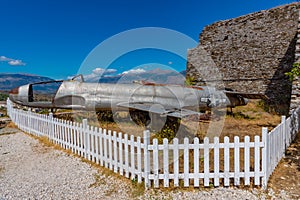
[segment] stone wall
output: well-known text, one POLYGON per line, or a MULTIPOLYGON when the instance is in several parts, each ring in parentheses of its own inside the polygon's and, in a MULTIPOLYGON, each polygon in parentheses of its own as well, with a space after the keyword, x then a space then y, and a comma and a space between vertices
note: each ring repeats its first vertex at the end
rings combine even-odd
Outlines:
MULTIPOLYGON (((296 77, 292 84, 292 92, 291 96, 290 111, 292 111, 298 107, 300 106, 300 77, 296 77)), ((295 63, 300 63, 300 15, 299 13, 298 24, 297 39, 296 43, 295 52, 295 63)), ((299 12, 300 14, 300 11, 299 12)))
POLYGON ((289 108, 291 97, 292 84, 284 73, 290 70, 295 60, 295 55, 297 40, 297 34, 300 3, 295 3, 278 7, 268 10, 254 13, 233 19, 217 22, 204 28, 203 32, 200 35, 200 44, 195 48, 188 51, 187 77, 194 77, 199 85, 216 82, 223 83, 225 87, 243 92, 260 93, 266 94, 270 99, 268 103, 279 113, 286 113, 289 108))

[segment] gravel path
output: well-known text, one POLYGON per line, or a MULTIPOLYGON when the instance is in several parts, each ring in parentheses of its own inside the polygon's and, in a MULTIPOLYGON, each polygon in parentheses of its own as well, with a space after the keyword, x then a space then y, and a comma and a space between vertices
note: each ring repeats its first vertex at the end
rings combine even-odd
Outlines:
POLYGON ((176 189, 172 191, 150 189, 142 192, 141 196, 135 197, 140 191, 137 186, 133 186, 130 180, 113 175, 91 166, 87 163, 81 161, 81 159, 55 149, 51 147, 47 147, 31 137, 15 129, 4 128, 0 130, 0 200, 17 199, 130 199, 134 198, 143 199, 224 199, 238 200, 245 199, 264 199, 265 194, 255 190, 251 192, 245 190, 229 188, 205 189, 196 189, 180 190, 176 189))

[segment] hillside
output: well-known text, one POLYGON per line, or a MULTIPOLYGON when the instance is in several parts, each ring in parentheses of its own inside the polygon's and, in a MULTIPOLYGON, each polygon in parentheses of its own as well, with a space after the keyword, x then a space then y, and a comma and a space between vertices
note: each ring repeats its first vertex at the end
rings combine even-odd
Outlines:
POLYGON ((24 74, 12 74, 0 73, 0 91, 10 91, 10 90, 19 86, 24 85, 30 83, 40 82, 45 81, 49 81, 54 80, 47 77, 40 76, 36 75, 24 74))
POLYGON ((185 80, 186 71, 179 72, 171 70, 167 70, 157 69, 159 68, 139 73, 135 73, 121 74, 113 76, 94 77, 94 79, 86 79, 87 82, 91 82, 110 83, 127 83, 125 84, 131 83, 134 81, 144 80, 145 81, 158 83, 163 84, 183 84, 185 80))

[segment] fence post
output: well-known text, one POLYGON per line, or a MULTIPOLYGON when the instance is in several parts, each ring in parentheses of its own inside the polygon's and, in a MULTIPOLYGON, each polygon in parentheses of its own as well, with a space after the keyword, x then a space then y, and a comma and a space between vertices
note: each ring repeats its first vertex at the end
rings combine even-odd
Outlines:
POLYGON ((88 127, 87 119, 83 119, 82 121, 83 127, 83 134, 84 140, 83 138, 84 142, 84 148, 83 146, 85 154, 84 157, 86 159, 88 158, 87 154, 88 150, 87 148, 88 144, 87 142, 88 138, 88 134, 87 125, 88 127))
POLYGON ((264 127, 262 129, 262 141, 264 145, 263 144, 262 155, 262 168, 263 172, 262 185, 263 190, 266 190, 267 188, 267 186, 269 175, 268 159, 270 155, 269 155, 268 132, 268 128, 264 127))
POLYGON ((33 131, 31 131, 35 129, 31 126, 33 126, 32 121, 34 121, 30 118, 32 118, 31 111, 32 110, 28 109, 27 114, 28 116, 27 121, 27 125, 26 129, 28 129, 26 131, 31 134, 33 134, 33 131))
POLYGON ((285 153, 287 148, 286 141, 286 116, 282 116, 281 118, 281 122, 283 127, 282 126, 283 135, 282 140, 283 138, 282 144, 283 142, 282 156, 285 157, 285 153))
POLYGON ((11 119, 10 110, 11 112, 10 101, 8 97, 6 101, 7 110, 7 114, 11 119))
POLYGON ((50 127, 48 127, 50 131, 50 141, 51 139, 53 143, 54 139, 54 127, 53 118, 53 114, 51 111, 49 114, 49 121, 47 122, 49 122, 48 126, 50 127))
POLYGON ((144 172, 145 186, 146 188, 150 187, 150 182, 149 178, 150 170, 150 155, 148 150, 148 146, 150 143, 150 132, 149 130, 145 130, 144 133, 144 172))

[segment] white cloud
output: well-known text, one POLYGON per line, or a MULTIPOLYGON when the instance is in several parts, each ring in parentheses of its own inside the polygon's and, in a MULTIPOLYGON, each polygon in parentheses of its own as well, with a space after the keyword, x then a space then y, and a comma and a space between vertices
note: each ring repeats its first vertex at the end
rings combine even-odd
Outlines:
POLYGON ((102 75, 105 71, 105 69, 101 68, 94 68, 96 69, 92 70, 92 74, 97 75, 102 75))
POLYGON ((6 56, 0 56, 0 61, 4 61, 4 62, 8 61, 12 61, 13 59, 5 57, 6 56))
POLYGON ((7 62, 9 65, 14 66, 24 66, 27 64, 25 63, 21 60, 9 58, 5 56, 0 56, 0 61, 3 62, 7 62))
POLYGON ((118 71, 115 69, 108 69, 98 68, 94 68, 96 69, 92 70, 92 74, 101 75, 113 74, 114 73, 118 71))
POLYGON ((117 72, 117 70, 115 69, 107 69, 105 72, 105 74, 112 74, 117 72))
POLYGON ((94 69, 93 69, 91 74, 84 75, 84 79, 87 81, 92 82, 98 82, 101 76, 105 76, 113 74, 118 71, 115 69, 108 69, 100 68, 96 68, 94 69))
POLYGON ((27 64, 21 61, 23 60, 12 60, 8 62, 9 65, 16 66, 24 66, 27 64))
POLYGON ((139 74, 144 73, 147 71, 145 69, 139 68, 137 69, 133 69, 126 71, 122 72, 122 75, 133 74, 139 74))

